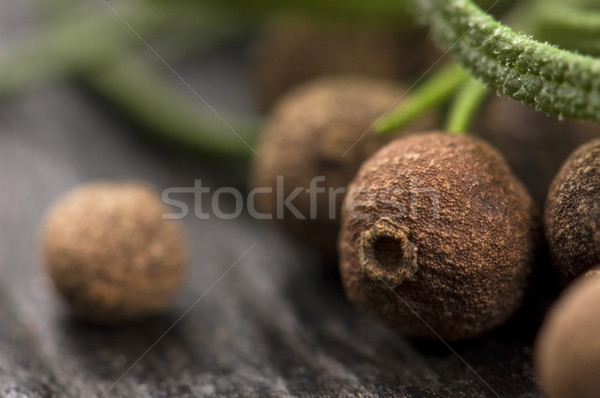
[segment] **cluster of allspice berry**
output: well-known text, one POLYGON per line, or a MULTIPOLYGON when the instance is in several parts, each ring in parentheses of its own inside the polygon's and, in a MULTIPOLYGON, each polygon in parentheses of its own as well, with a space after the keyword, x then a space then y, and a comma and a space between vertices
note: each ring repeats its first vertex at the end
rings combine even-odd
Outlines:
MULTIPOLYGON (((366 134, 372 121, 405 94, 406 88, 385 78, 399 78, 415 72, 430 60, 425 51, 408 63, 401 55, 417 42, 433 48, 424 31, 412 29, 401 34, 393 30, 342 25, 334 27, 314 23, 307 19, 276 19, 265 28, 252 45, 250 67, 258 102, 266 109, 281 95, 297 84, 318 76, 347 73, 353 76, 323 78, 293 91, 277 107, 264 136, 261 162, 255 166, 255 185, 272 187, 277 181, 271 177, 279 167, 286 168, 287 183, 304 183, 309 174, 325 174, 328 186, 346 186, 364 159, 374 152, 387 140, 366 134), (353 141, 362 141, 346 156, 342 153, 353 141), (287 137, 280 141, 282 129, 287 130, 287 137), (306 108, 316 111, 305 115, 306 108)), ((182 227, 176 221, 161 218, 167 209, 151 187, 142 183, 97 182, 85 184, 64 195, 48 211, 40 230, 42 261, 59 294, 78 318, 93 323, 113 323, 142 319, 161 312, 169 305, 182 285, 185 273, 186 251, 182 227)), ((321 246, 324 256, 336 262, 335 244, 339 227, 338 218, 322 218, 312 222, 290 222, 289 229, 321 246)), ((272 204, 273 198, 258 195, 256 209, 267 213, 278 210, 272 204)), ((412 129, 416 131, 433 127, 435 116, 431 115, 415 123, 412 129)), ((331 207, 339 209, 344 196, 340 194, 331 207)), ((300 206, 302 213, 311 209, 300 206)))
MULTIPOLYGON (((269 111, 250 176, 250 185, 261 190, 254 197, 256 211, 296 238, 318 249, 327 264, 337 264, 347 298, 358 308, 411 338, 459 341, 479 337, 507 321, 522 306, 540 250, 548 245, 551 263, 543 271, 554 274, 567 289, 549 313, 535 344, 534 360, 540 384, 549 397, 596 397, 600 388, 600 309, 595 304, 600 292, 600 127, 570 121, 562 123, 505 98, 490 98, 469 135, 454 135, 439 130, 439 115, 432 111, 391 136, 377 136, 371 131, 377 119, 406 98, 408 89, 396 80, 428 63, 424 52, 409 66, 398 49, 411 43, 399 43, 390 32, 315 31, 301 24, 288 29, 272 26, 255 46, 254 70, 260 101, 269 111)), ((166 208, 154 191, 145 184, 100 182, 82 186, 65 195, 49 210, 41 229, 43 262, 58 291, 76 316, 88 321, 106 323, 139 319, 164 311, 181 286, 185 270, 186 249, 180 224, 163 218, 166 208)), ((414 32, 413 40, 423 40, 423 32, 414 32)))
POLYGON ((372 122, 404 95, 394 82, 354 77, 331 77, 318 79, 294 89, 280 100, 269 115, 251 177, 254 187, 270 187, 272 194, 256 197, 261 212, 272 214, 277 225, 319 248, 328 262, 338 262, 347 297, 361 309, 374 315, 408 336, 460 340, 476 337, 505 322, 521 305, 541 236, 540 218, 535 204, 500 154, 489 145, 477 138, 451 135, 436 131, 418 134, 436 128, 437 116, 429 115, 397 134, 393 142, 369 132, 372 122), (275 192, 291 193, 295 191, 294 210, 277 215, 283 196, 275 192), (316 177, 321 180, 322 196, 310 194, 316 177), (341 189, 342 195, 330 196, 341 189))
POLYGON ((598 397, 600 384, 597 378, 600 368, 600 308, 595 303, 600 297, 600 201, 600 126, 575 120, 558 120, 507 98, 495 97, 485 107, 474 129, 477 135, 485 138, 502 150, 514 170, 531 191, 537 203, 544 207, 543 223, 550 259, 545 271, 552 272, 565 290, 548 314, 538 336, 534 351, 534 360, 539 382, 545 393, 551 398, 574 397, 598 397))
POLYGON ((597 377, 600 371, 600 307, 596 304, 600 297, 600 280, 599 276, 600 256, 600 139, 595 139, 581 146, 569 156, 552 182, 546 202, 544 217, 544 224, 554 268, 563 284, 569 286, 550 311, 537 339, 534 358, 540 384, 550 398, 573 397, 597 397, 600 390, 600 382, 597 377))
POLYGON ((600 313, 592 302, 600 297, 600 248, 600 137, 599 126, 552 118, 507 99, 491 98, 469 135, 454 135, 436 130, 438 117, 431 113, 390 139, 370 134, 373 121, 404 95, 396 82, 340 76, 312 80, 288 92, 276 104, 269 115, 250 179, 255 187, 269 187, 274 194, 262 195, 258 204, 263 212, 271 214, 278 226, 319 249, 327 260, 338 264, 346 296, 356 307, 400 331, 406 337, 457 341, 475 338, 506 322, 523 304, 535 265, 541 263, 541 271, 566 285, 585 274, 585 281, 576 282, 552 312, 538 339, 535 357, 542 387, 551 397, 596 396, 600 386, 594 377, 600 369, 600 336, 597 325, 600 313), (281 198, 290 198, 295 210, 278 213, 281 198), (314 194, 315 179, 321 183, 321 196, 314 194), (541 251, 548 245, 552 266, 541 251), (539 151, 531 148, 541 139, 539 151), (515 118, 499 117, 511 113, 515 118), (567 158, 569 152, 584 144, 567 158))
MULTIPOLYGON (((256 187, 269 188, 271 193, 256 196, 256 207, 261 213, 269 214, 276 224, 296 237, 317 246, 327 262, 337 262, 336 242, 340 225, 339 212, 344 196, 342 191, 353 177, 363 161, 390 140, 370 133, 373 121, 406 95, 406 88, 393 81, 371 77, 361 77, 353 75, 321 77, 296 87, 281 98, 271 111, 260 139, 258 154, 253 166, 251 184, 256 187), (308 188, 317 184, 325 191, 316 201, 313 194, 302 188, 308 188), (282 207, 281 198, 294 195, 293 206, 282 207)), ((430 114, 413 123, 404 132, 414 132, 435 127, 437 116, 430 114)))

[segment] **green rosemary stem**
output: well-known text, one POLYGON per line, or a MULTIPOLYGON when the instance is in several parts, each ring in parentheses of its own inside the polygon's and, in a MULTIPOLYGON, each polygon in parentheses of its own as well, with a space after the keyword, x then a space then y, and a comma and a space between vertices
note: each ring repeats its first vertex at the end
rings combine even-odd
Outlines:
POLYGON ((464 85, 458 93, 448 113, 446 127, 446 131, 458 135, 466 134, 469 130, 475 116, 481 105, 490 92, 485 85, 475 79, 470 78, 464 85))
POLYGON ((444 45, 451 50, 457 60, 477 78, 484 82, 489 88, 547 113, 565 117, 594 121, 600 121, 600 60, 559 49, 548 44, 539 42, 525 35, 519 34, 497 21, 469 0, 414 0, 413 4, 418 8, 420 14, 429 24, 436 38, 444 45))
POLYGON ((95 70, 89 69, 86 73, 86 81, 96 91, 106 98, 118 108, 144 127, 144 131, 159 139, 177 144, 212 155, 246 156, 252 153, 251 145, 258 129, 258 122, 252 119, 242 120, 239 116, 235 117, 219 112, 220 119, 198 99, 184 94, 152 69, 145 60, 134 56, 130 56, 122 60, 95 70))
MULTIPOLYGON (((33 36, 21 41, 3 53, 0 63, 0 98, 74 75, 81 77, 96 91, 146 128, 145 130, 161 138, 212 154, 245 155, 250 151, 246 145, 218 119, 208 112, 200 111, 202 105, 176 91, 148 66, 148 62, 126 54, 142 45, 140 39, 108 8, 100 8, 101 13, 94 12, 88 7, 76 7, 53 15, 52 21, 33 36)), ((177 21, 179 29, 163 34, 159 43, 177 56, 192 52, 205 51, 239 33, 238 24, 224 24, 211 20, 211 14, 206 12, 194 17, 195 21, 206 19, 206 29, 193 40, 193 45, 171 46, 170 37, 179 38, 190 20, 190 10, 200 11, 199 7, 162 5, 154 2, 142 3, 137 1, 120 4, 116 11, 142 36, 154 34, 168 22, 177 21)), ((226 121, 245 139, 250 139, 256 128, 256 122, 235 120, 227 116, 226 121)))
POLYGON ((433 108, 441 104, 454 94, 455 90, 463 83, 467 80, 469 76, 467 72, 456 64, 452 63, 436 73, 433 77, 429 78, 426 82, 413 93, 395 110, 377 122, 375 129, 376 133, 381 134, 387 134, 404 127, 433 108))

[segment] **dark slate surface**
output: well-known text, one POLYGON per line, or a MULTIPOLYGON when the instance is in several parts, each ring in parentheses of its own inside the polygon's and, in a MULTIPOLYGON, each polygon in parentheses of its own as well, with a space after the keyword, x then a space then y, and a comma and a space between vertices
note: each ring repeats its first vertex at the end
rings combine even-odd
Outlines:
MULTIPOLYGON (((409 341, 354 311, 345 300, 335 270, 323 267, 314 253, 245 216, 232 221, 184 219, 191 250, 190 274, 185 289, 169 314, 139 325, 97 328, 71 319, 40 270, 36 246, 36 228, 47 206, 64 191, 80 183, 96 179, 145 179, 161 189, 172 186, 192 186, 195 178, 214 189, 226 185, 242 186, 243 175, 190 155, 182 154, 141 140, 132 127, 116 118, 82 90, 64 84, 0 104, 0 395, 4 397, 140 397, 310 396, 485 397, 537 397, 530 359, 535 317, 528 308, 508 325, 480 340, 452 345, 454 352, 442 343, 409 341)), ((236 108, 250 109, 236 56, 220 55, 200 64, 180 66, 184 75, 208 100, 227 105, 225 90, 236 97, 236 108)), ((2 2, 0 12, 8 9, 6 2, 2 2)))

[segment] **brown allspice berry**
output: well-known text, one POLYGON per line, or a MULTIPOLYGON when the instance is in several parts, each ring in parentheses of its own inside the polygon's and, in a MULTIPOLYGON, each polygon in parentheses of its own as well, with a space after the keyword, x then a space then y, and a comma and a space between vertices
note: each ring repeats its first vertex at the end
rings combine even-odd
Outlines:
POLYGON ((499 96, 492 96, 485 105, 473 126, 472 133, 488 142, 504 155, 514 173, 524 184, 538 205, 542 207, 546 199, 549 187, 552 180, 569 154, 581 145, 589 141, 600 137, 600 124, 591 123, 577 120, 567 119, 560 120, 557 116, 545 114, 510 98, 499 96))
MULTIPOLYGON (((294 236, 318 248, 327 261, 335 261, 337 257, 337 238, 339 230, 339 212, 346 187, 364 160, 387 142, 389 138, 376 135, 369 131, 374 121, 394 104, 400 101, 406 90, 399 84, 386 80, 354 76, 333 76, 317 79, 300 86, 282 98, 269 115, 261 136, 258 153, 252 168, 251 185, 271 192, 256 194, 256 209, 274 220, 276 224, 294 236), (290 197, 290 207, 283 202, 290 197)), ((401 132, 405 134, 433 127, 437 120, 436 115, 428 115, 401 132)))
POLYGON ((153 188, 142 182, 95 182, 82 185, 67 193, 50 207, 41 226, 41 251, 44 267, 52 280, 59 294, 77 317, 90 322, 105 323, 138 320, 161 312, 169 305, 181 287, 185 272, 186 249, 182 226, 175 220, 163 219, 163 215, 169 211, 153 188))
POLYGON ((250 75, 260 103, 266 108, 270 107, 278 98, 294 86, 320 76, 335 74, 356 74, 389 79, 403 79, 417 72, 425 66, 437 60, 439 53, 433 43, 429 40, 425 30, 412 27, 399 32, 391 29, 373 26, 358 26, 347 24, 318 23, 307 19, 280 17, 268 23, 256 38, 250 50, 250 75))
POLYGON ((539 221, 536 207, 525 189, 512 173, 503 157, 489 145, 478 139, 466 136, 452 136, 438 131, 396 139, 383 148, 365 162, 350 185, 342 210, 342 226, 339 243, 341 275, 347 297, 360 309, 380 319, 410 338, 441 338, 452 341, 474 338, 505 322, 521 306, 539 241, 539 221))
POLYGON ((599 396, 600 388, 600 325, 600 278, 595 277, 585 278, 581 277, 572 283, 564 292, 550 310, 538 335, 534 349, 534 363, 539 384, 549 398, 594 398, 599 396))
POLYGON ((568 282, 589 269, 600 266, 600 139, 596 139, 581 146, 569 156, 552 182, 549 190, 544 213, 544 221, 551 259, 563 282, 568 282))

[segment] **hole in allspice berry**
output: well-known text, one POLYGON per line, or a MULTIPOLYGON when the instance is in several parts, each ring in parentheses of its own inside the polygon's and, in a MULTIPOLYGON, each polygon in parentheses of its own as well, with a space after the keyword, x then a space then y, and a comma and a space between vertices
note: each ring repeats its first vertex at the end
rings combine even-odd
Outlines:
POLYGON ((383 270, 393 271, 402 265, 403 255, 401 248, 402 248, 402 242, 392 237, 381 237, 375 241, 373 249, 376 261, 383 270))
POLYGON ((358 247, 358 254, 363 272, 368 278, 374 281, 381 281, 393 289, 408 280, 413 280, 418 269, 417 258, 417 246, 409 240, 409 230, 405 227, 398 224, 389 218, 383 216, 369 229, 361 234, 358 247))

